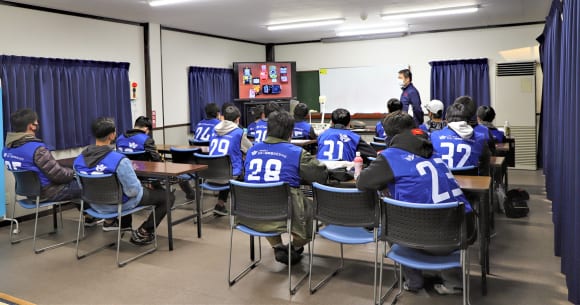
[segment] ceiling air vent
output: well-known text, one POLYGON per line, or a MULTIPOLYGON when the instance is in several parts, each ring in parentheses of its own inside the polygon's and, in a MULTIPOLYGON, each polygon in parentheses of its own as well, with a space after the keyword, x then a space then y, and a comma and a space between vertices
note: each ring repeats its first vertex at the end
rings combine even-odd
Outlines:
POLYGON ((531 75, 535 75, 536 66, 536 62, 519 62, 515 63, 497 63, 497 76, 510 76, 531 75))

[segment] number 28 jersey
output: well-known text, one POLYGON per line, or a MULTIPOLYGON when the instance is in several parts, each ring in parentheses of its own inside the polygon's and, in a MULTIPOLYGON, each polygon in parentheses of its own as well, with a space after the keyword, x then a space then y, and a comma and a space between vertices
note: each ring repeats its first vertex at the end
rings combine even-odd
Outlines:
POLYGON ((392 197, 397 200, 414 203, 444 203, 457 201, 465 203, 465 213, 473 211, 448 167, 439 155, 434 154, 428 159, 398 148, 388 148, 381 153, 388 162, 393 173, 395 181, 389 184, 388 187, 392 197))
POLYGON ((300 161, 302 152, 302 148, 287 142, 275 143, 263 143, 256 144, 248 150, 245 162, 245 181, 251 183, 261 183, 286 182, 292 187, 300 187, 300 161))

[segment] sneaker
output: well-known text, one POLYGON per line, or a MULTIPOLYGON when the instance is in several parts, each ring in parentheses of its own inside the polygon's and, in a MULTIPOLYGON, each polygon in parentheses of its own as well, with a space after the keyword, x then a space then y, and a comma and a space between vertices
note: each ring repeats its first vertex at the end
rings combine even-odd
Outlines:
POLYGON ((141 232, 141 229, 140 229, 132 231, 132 235, 130 241, 132 243, 139 246, 151 244, 155 239, 155 238, 154 234, 145 232, 145 233, 141 232))
POLYGON ((93 227, 97 225, 101 220, 98 219, 89 215, 85 215, 84 218, 84 226, 87 227, 93 227))
MULTIPOLYGON (((106 232, 117 231, 119 227, 118 220, 117 218, 116 218, 111 221, 104 221, 103 223, 102 230, 106 232)), ((132 229, 133 228, 129 225, 123 224, 121 228, 121 231, 131 231, 132 229)))
MULTIPOLYGON (((282 245, 274 247, 275 256, 275 260, 286 265, 290 264, 294 265, 300 262, 303 256, 298 252, 299 250, 292 249, 290 260, 288 257, 288 246, 284 245, 282 245)), ((302 246, 302 253, 303 251, 304 250, 302 246)))
POLYGON ((216 204, 214 207, 214 214, 217 216, 226 216, 228 215, 228 211, 224 204, 222 205, 216 204))
POLYGON ((186 199, 191 200, 195 200, 196 197, 195 192, 189 192, 191 193, 186 193, 186 199))
POLYGON ((407 281, 404 281, 403 285, 403 289, 406 291, 410 292, 415 293, 422 289, 423 288, 410 287, 407 281))
POLYGON ((463 291, 462 287, 450 287, 446 286, 443 284, 436 284, 435 283, 434 288, 438 294, 443 295, 454 295, 461 294, 464 292, 463 291))

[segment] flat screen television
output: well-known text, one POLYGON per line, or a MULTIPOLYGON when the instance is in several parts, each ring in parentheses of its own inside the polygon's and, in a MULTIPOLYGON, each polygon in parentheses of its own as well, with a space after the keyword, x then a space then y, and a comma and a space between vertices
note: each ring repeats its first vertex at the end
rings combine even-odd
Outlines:
POLYGON ((296 62, 233 62, 235 84, 235 97, 240 100, 281 100, 297 98, 296 73, 296 62))

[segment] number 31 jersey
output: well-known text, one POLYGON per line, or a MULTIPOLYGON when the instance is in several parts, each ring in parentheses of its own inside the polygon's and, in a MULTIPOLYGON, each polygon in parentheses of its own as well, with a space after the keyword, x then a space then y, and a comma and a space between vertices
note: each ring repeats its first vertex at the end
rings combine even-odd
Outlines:
POLYGON ((262 142, 254 145, 247 153, 245 163, 245 181, 251 183, 261 183, 286 182, 292 187, 300 187, 300 160, 302 152, 302 148, 286 142, 276 143, 266 143, 262 142))
POLYGON ((413 203, 442 203, 458 201, 465 203, 465 213, 473 211, 471 207, 449 169, 439 155, 434 154, 428 159, 398 148, 388 148, 381 153, 388 162, 393 173, 395 181, 389 184, 388 187, 392 197, 397 200, 413 203))

